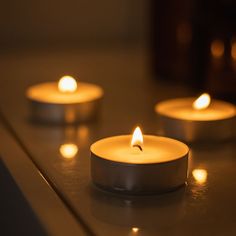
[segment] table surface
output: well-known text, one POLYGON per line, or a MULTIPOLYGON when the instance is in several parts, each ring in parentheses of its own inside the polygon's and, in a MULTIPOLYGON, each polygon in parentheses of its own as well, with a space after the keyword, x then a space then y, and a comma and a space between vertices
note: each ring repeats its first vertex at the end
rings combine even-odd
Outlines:
POLYGON ((90 175, 90 154, 89 147, 95 141, 104 137, 122 134, 130 134, 138 123, 145 134, 158 134, 159 130, 154 108, 155 103, 165 99, 193 95, 193 91, 180 85, 157 80, 152 77, 149 70, 149 58, 146 50, 134 48, 118 48, 111 50, 104 49, 91 51, 85 50, 37 51, 3 53, 0 57, 1 75, 0 86, 0 109, 13 136, 26 152, 29 158, 45 178, 76 220, 85 227, 86 234, 103 235, 226 235, 236 235, 236 184, 235 180, 236 170, 235 140, 217 144, 203 143, 191 146, 191 155, 189 161, 189 176, 186 186, 174 192, 155 196, 123 196, 101 191, 92 185, 90 175), (85 124, 74 126, 54 126, 32 123, 29 119, 29 112, 25 92, 26 88, 33 84, 57 79, 64 74, 76 75, 85 82, 97 83, 103 87, 105 92, 101 114, 98 120, 85 124), (77 155, 71 159, 63 158, 58 150, 63 143, 73 143, 77 145, 79 150, 77 155), (198 168, 207 170, 207 179, 205 183, 196 182, 191 172, 198 168))

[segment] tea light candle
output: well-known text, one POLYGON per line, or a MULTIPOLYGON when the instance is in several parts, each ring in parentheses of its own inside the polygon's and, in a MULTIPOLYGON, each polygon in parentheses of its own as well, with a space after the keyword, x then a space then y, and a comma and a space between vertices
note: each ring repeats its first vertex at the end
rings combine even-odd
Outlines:
POLYGON ((141 130, 137 127, 135 130, 133 135, 124 135, 106 138, 98 141, 91 145, 91 175, 93 183, 97 186, 106 190, 123 193, 134 194, 142 194, 161 193, 171 191, 185 184, 187 176, 188 156, 189 150, 187 146, 179 141, 170 138, 147 135, 142 136, 141 130))
POLYGON ((31 114, 33 119, 47 122, 62 123, 72 123, 86 121, 93 119, 97 115, 103 93, 102 88, 96 85, 87 83, 77 82, 73 77, 69 76, 64 76, 57 82, 51 82, 38 84, 31 87, 27 90, 26 95, 30 102, 31 108, 31 114))
POLYGON ((222 140, 230 138, 234 135, 233 126, 235 119, 235 106, 229 103, 218 100, 211 100, 210 96, 206 93, 201 95, 198 99, 191 98, 187 98, 173 99, 162 102, 156 105, 155 110, 159 117, 162 129, 164 135, 186 141, 191 142, 202 140, 222 140))

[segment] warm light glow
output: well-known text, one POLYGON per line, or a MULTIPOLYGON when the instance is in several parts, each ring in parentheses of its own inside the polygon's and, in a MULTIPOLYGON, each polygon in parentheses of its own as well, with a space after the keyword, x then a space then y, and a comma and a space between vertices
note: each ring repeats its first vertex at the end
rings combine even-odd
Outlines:
POLYGON ((233 42, 231 46, 231 56, 233 60, 236 60, 236 42, 233 42))
POLYGON ((69 76, 64 76, 59 80, 58 85, 58 87, 59 91, 64 92, 69 92, 71 93, 76 91, 77 89, 77 83, 75 79, 73 77, 69 76))
POLYGON ((76 153, 77 155, 78 149, 77 145, 73 144, 64 144, 62 145, 61 145, 59 150, 61 154, 64 158, 70 159, 74 157, 75 157, 76 153))
POLYGON ((141 150, 142 150, 143 140, 143 136, 140 128, 138 127, 137 126, 135 130, 134 130, 131 142, 131 146, 133 147, 137 147, 141 150))
POLYGON ((211 99, 209 94, 205 93, 203 94, 198 98, 194 101, 193 106, 193 108, 197 110, 201 110, 205 109, 209 106, 211 99))
POLYGON ((139 228, 135 227, 133 227, 132 230, 132 232, 137 233, 139 230, 139 228))
POLYGON ((197 183, 202 184, 206 182, 207 178, 207 171, 204 169, 194 169, 192 172, 192 174, 197 183))
POLYGON ((211 53, 213 57, 218 58, 222 57, 224 53, 224 43, 220 40, 214 40, 211 44, 211 53))
POLYGON ((80 140, 80 141, 83 140, 87 140, 89 136, 89 128, 86 126, 84 125, 80 125, 82 126, 79 126, 77 133, 80 140))

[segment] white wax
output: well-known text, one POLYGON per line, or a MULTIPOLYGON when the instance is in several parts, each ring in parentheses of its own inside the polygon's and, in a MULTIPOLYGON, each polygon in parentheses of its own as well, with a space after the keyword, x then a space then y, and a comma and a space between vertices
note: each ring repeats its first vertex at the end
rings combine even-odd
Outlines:
POLYGON ((235 106, 229 103, 218 100, 212 100, 209 106, 205 109, 201 110, 197 110, 192 107, 193 102, 197 99, 195 98, 181 98, 179 99, 173 99, 162 102, 156 105, 155 109, 157 113, 174 118, 179 119, 197 121, 201 121, 220 120, 234 117, 236 113, 235 106))
POLYGON ((76 91, 74 92, 62 92, 58 90, 58 82, 47 82, 49 83, 44 83, 32 86, 27 90, 27 96, 29 99, 45 103, 58 104, 69 104, 80 103, 89 102, 95 100, 103 96, 103 90, 98 86, 93 84, 85 83, 78 83, 78 87, 76 91))
POLYGON ((179 141, 172 139, 164 137, 153 136, 149 135, 144 135, 143 138, 144 138, 143 151, 139 150, 138 148, 132 147, 130 143, 133 135, 123 135, 121 136, 116 136, 103 139, 99 140, 91 146, 91 152, 97 156, 111 161, 134 164, 143 164, 160 163, 172 161, 182 157, 187 154, 189 150, 187 146, 183 143, 179 141))

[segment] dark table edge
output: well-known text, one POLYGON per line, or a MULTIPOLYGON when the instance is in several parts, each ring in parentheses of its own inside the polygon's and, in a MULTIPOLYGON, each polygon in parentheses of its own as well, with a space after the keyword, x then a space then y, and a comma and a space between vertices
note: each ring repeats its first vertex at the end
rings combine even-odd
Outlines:
POLYGON ((73 235, 88 235, 88 233, 81 223, 74 216, 45 179, 41 173, 23 150, 17 141, 10 132, 6 126, 3 116, 0 114, 0 132, 1 136, 0 149, 0 158, 6 167, 32 209, 44 228, 48 235, 64 236, 73 235))

